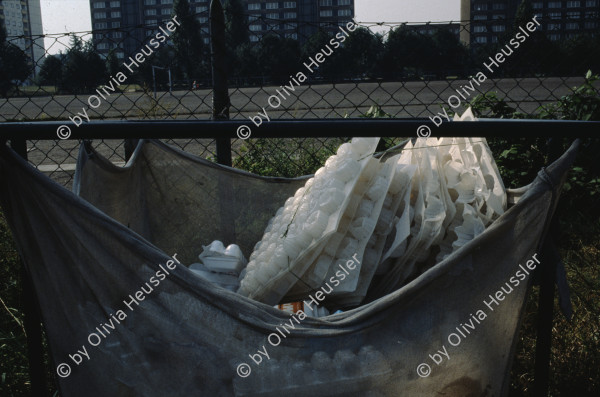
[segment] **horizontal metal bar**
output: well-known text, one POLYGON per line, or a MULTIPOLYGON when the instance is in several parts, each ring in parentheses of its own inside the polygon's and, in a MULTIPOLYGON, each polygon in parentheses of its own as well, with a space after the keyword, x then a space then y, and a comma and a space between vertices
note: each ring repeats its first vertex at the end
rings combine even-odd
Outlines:
POLYGON ((251 129, 251 138, 314 137, 410 137, 417 136, 417 129, 424 125, 430 128, 432 137, 520 137, 524 136, 555 137, 597 137, 600 131, 600 122, 596 121, 482 119, 478 121, 444 122, 438 127, 428 119, 379 119, 359 118, 357 119, 314 119, 265 121, 258 127, 248 120, 234 120, 218 121, 212 120, 94 121, 84 123, 79 127, 59 121, 31 122, 8 122, 0 123, 0 140, 17 138, 31 140, 57 140, 57 128, 62 125, 68 125, 72 131, 69 139, 133 139, 198 138, 202 139, 225 138, 236 138, 237 129, 244 124, 251 129))

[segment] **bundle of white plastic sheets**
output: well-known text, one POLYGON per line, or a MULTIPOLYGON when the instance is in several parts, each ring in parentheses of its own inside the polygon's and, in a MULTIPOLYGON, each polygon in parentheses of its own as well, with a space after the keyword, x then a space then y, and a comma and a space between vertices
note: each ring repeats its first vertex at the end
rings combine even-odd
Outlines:
POLYGON ((238 292, 251 298, 271 304, 301 300, 321 289, 326 295, 325 306, 343 308, 359 305, 367 295, 375 297, 389 293, 443 259, 478 235, 506 209, 506 192, 490 150, 484 138, 419 138, 405 146, 401 153, 382 161, 372 156, 380 138, 355 138, 349 143, 343 144, 321 169, 280 208, 252 253, 238 292), (351 262, 352 271, 343 265, 351 262))

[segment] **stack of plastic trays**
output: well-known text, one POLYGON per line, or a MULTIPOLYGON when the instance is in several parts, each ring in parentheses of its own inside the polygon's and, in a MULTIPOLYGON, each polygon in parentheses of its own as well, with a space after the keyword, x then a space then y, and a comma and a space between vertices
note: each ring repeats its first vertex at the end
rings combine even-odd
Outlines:
POLYGON ((332 301, 341 307, 349 307, 359 305, 364 299, 373 278, 378 268, 383 252, 385 243, 389 235, 393 229, 395 214, 403 199, 410 190, 411 179, 414 173, 415 166, 407 166, 399 163, 400 154, 389 159, 386 163, 390 170, 389 177, 390 181, 387 185, 383 199, 381 211, 379 212, 374 231, 370 238, 366 247, 360 272, 357 282, 356 288, 345 293, 333 294, 332 301))
MULTIPOLYGON (((373 212, 377 213, 370 218, 362 216, 359 220, 357 213, 361 204, 365 199, 365 194, 369 192, 369 188, 375 180, 382 165, 377 159, 371 157, 361 175, 351 195, 351 201, 345 211, 336 233, 332 236, 322 252, 302 276, 300 281, 291 289, 284 299, 286 301, 291 301, 303 298, 313 290, 322 286, 324 281, 331 277, 331 270, 337 268, 336 263, 345 263, 357 254, 361 263, 362 252, 375 227, 376 217, 381 207, 377 211, 377 205, 373 206, 373 212)), ((357 284, 348 285, 348 278, 334 290, 346 288, 355 289, 357 284)), ((351 274, 358 274, 360 270, 354 269, 351 274)), ((357 264, 358 269, 361 264, 357 264)))
POLYGON ((283 297, 321 253, 340 226, 343 215, 352 200, 352 194, 362 174, 369 164, 379 138, 354 138, 351 143, 340 146, 338 153, 327 160, 326 165, 317 171, 314 177, 308 180, 305 186, 297 191, 295 196, 287 200, 285 206, 281 208, 270 222, 262 239, 256 246, 250 258, 245 276, 242 280, 238 293, 269 304, 279 303, 283 297))

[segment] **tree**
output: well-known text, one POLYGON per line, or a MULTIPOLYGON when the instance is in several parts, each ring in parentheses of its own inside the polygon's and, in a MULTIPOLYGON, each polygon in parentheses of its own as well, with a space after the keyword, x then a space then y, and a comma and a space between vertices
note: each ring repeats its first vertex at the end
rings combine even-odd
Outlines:
POLYGON ((16 88, 29 77, 31 70, 29 64, 27 55, 17 46, 6 41, 6 32, 2 26, 0 26, 0 95, 7 97, 11 89, 16 88))
POLYGON ((64 64, 63 77, 61 86, 74 93, 92 92, 97 86, 105 82, 107 77, 106 72, 105 63, 101 57, 96 53, 91 42, 84 43, 78 36, 72 34, 71 38, 70 47, 65 56, 66 60, 64 64))
POLYGON ((431 50, 434 46, 432 37, 420 34, 416 32, 406 25, 402 25, 391 31, 385 44, 385 48, 383 58, 383 63, 384 76, 390 78, 401 78, 421 76, 428 69, 432 67, 433 61, 431 50))
POLYGON ((445 78, 448 73, 461 74, 466 74, 466 70, 468 66, 469 52, 466 46, 460 42, 459 38, 447 28, 442 28, 436 30, 432 37, 434 45, 432 49, 433 57, 432 71, 435 72, 438 78, 445 78))
POLYGON ((356 30, 350 33, 340 52, 342 55, 344 68, 343 69, 348 77, 376 77, 377 73, 377 68, 383 47, 382 37, 372 33, 369 29, 359 26, 356 30))
POLYGON ((62 73, 63 63, 60 57, 56 55, 50 55, 45 58, 40 70, 39 77, 39 84, 44 85, 52 85, 58 87, 62 79, 62 73))
POLYGON ((340 77, 340 70, 344 70, 343 60, 341 54, 341 47, 336 49, 330 45, 331 36, 322 30, 318 30, 315 34, 311 35, 302 48, 302 57, 305 62, 309 62, 309 56, 314 59, 315 55, 328 45, 334 50, 333 54, 328 57, 326 61, 319 65, 319 68, 315 70, 315 74, 332 81, 340 77))
POLYGON ((226 29, 226 42, 228 47, 232 50, 245 43, 249 42, 249 29, 243 4, 240 0, 225 0, 224 10, 226 29))
POLYGON ((300 50, 298 41, 290 38, 282 38, 274 34, 270 34, 263 37, 260 48, 258 52, 258 63, 261 67, 262 74, 271 78, 273 82, 280 84, 289 82, 289 76, 301 70, 306 70, 300 68, 302 65, 299 58, 300 50))
POLYGON ((174 12, 181 24, 173 34, 172 39, 174 44, 175 58, 175 64, 180 75, 188 80, 188 85, 193 80, 207 74, 207 69, 205 61, 205 53, 201 35, 201 28, 199 23, 192 12, 188 0, 176 0, 174 7, 174 12))
POLYGON ((246 67, 246 58, 241 57, 240 53, 245 52, 249 42, 249 30, 248 23, 243 4, 240 0, 225 0, 224 6, 225 28, 225 39, 227 58, 229 60, 227 74, 229 76, 238 76, 240 70, 246 67))
MULTIPOLYGON (((515 76, 530 76, 541 73, 553 71, 556 64, 556 53, 558 49, 539 29, 530 34, 525 42, 521 44, 520 48, 511 55, 511 61, 503 68, 505 73, 515 76)), ((532 6, 529 0, 523 0, 518 7, 515 17, 515 22, 510 33, 510 36, 503 39, 503 43, 509 44, 509 40, 520 31, 520 27, 526 30, 526 25, 533 20, 534 14, 532 6)))
POLYGON ((109 75, 114 76, 117 74, 120 69, 120 66, 119 61, 116 55, 116 49, 112 49, 108 54, 106 60, 106 68, 108 72, 109 75))

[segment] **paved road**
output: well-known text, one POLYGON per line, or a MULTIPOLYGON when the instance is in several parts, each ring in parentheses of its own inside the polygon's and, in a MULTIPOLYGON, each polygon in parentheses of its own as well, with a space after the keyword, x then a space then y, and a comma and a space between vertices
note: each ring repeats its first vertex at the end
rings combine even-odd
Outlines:
MULTIPOLYGON (((280 102, 281 106, 276 110, 270 107, 267 100, 270 95, 276 95, 276 87, 230 89, 231 111, 232 118, 254 116, 263 106, 268 112, 270 118, 318 118, 357 116, 376 103, 382 106, 385 111, 397 117, 425 117, 440 110, 439 105, 447 101, 451 95, 456 95, 455 91, 468 81, 448 81, 369 83, 353 83, 301 86, 280 102)), ((157 104, 148 96, 139 92, 129 92, 108 97, 97 109, 91 109, 87 102, 89 95, 22 98, 0 99, 0 121, 11 120, 40 120, 48 117, 66 120, 78 112, 83 113, 82 108, 92 117, 117 118, 196 118, 200 119, 209 118, 211 114, 212 90, 206 89, 194 91, 176 91, 172 94, 161 92, 157 104)), ((475 86, 481 93, 495 91, 525 112, 532 112, 542 103, 553 101, 570 92, 570 88, 582 82, 583 78, 542 78, 488 80, 479 87, 475 86)))

